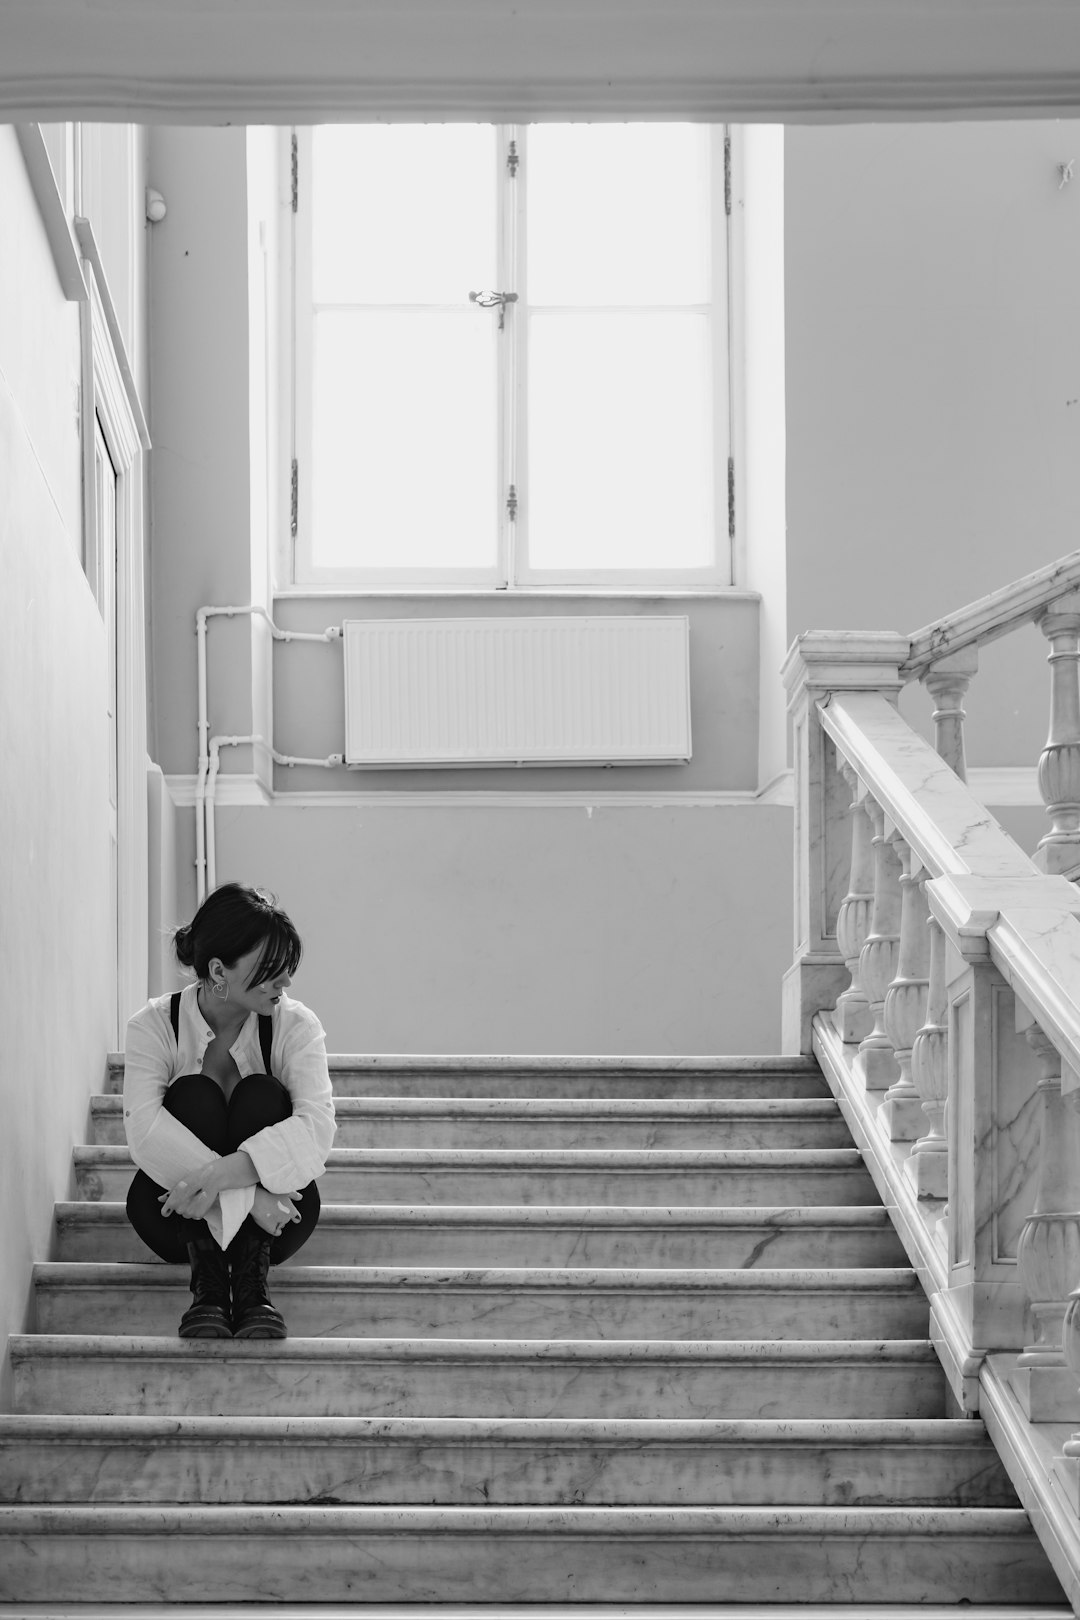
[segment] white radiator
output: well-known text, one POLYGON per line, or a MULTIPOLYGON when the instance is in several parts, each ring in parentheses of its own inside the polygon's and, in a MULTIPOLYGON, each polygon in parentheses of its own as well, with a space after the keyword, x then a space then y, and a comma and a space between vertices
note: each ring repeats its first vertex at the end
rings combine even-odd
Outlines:
POLYGON ((493 765, 683 763, 691 757, 687 618, 606 616, 352 621, 344 623, 346 764, 371 768, 493 765))

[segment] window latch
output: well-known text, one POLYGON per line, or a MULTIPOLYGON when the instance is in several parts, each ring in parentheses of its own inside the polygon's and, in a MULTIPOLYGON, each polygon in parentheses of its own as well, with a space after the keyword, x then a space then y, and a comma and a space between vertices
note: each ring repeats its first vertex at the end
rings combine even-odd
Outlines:
POLYGON ((511 292, 483 291, 479 292, 471 291, 468 296, 479 307, 487 309, 499 307, 499 319, 498 324, 499 330, 503 330, 505 323, 505 311, 506 305, 516 302, 519 294, 511 292))

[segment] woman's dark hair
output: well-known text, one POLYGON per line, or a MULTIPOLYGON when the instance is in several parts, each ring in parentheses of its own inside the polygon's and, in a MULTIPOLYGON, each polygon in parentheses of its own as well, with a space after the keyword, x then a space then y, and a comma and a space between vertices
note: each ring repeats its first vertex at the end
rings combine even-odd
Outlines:
POLYGON ((260 890, 236 883, 225 884, 213 891, 198 909, 191 923, 176 930, 173 941, 179 964, 193 969, 200 979, 208 978, 210 961, 217 956, 228 968, 262 942, 263 948, 248 982, 249 989, 284 972, 294 975, 302 956, 302 944, 294 924, 272 896, 260 890))

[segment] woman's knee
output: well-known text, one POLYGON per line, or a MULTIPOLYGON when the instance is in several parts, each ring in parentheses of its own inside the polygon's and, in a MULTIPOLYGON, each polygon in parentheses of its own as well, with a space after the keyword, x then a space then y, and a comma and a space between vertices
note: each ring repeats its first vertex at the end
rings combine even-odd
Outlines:
POLYGON ((159 1187, 142 1171, 136 1171, 126 1197, 126 1210, 129 1221, 136 1233, 152 1252, 168 1263, 183 1263, 187 1257, 186 1245, 193 1235, 195 1225, 205 1228, 205 1223, 191 1223, 176 1217, 163 1217, 161 1210, 161 1197, 164 1190, 159 1187))
POLYGON ((162 1106, 183 1124, 206 1145, 216 1152, 225 1153, 227 1146, 228 1113, 223 1093, 215 1081, 203 1074, 192 1074, 179 1077, 171 1083, 165 1093, 162 1106))
POLYGON ((263 1074, 251 1074, 238 1082, 233 1088, 228 1105, 228 1129, 230 1146, 234 1149, 250 1136, 289 1117, 292 1112, 291 1098, 285 1086, 274 1077, 263 1074))

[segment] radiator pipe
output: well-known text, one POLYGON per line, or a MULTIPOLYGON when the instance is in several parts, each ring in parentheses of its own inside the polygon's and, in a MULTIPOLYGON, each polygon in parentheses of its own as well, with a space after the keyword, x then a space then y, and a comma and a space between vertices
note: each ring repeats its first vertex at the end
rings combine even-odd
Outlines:
MULTIPOLYGON (((265 745, 265 739, 259 734, 216 736, 209 742, 209 757, 204 804, 207 893, 216 889, 216 787, 219 771, 221 748, 229 746, 265 745)), ((321 768, 333 768, 344 763, 344 754, 333 754, 324 758, 310 758, 286 755, 270 746, 269 751, 275 764, 291 768, 299 765, 321 768)))
MULTIPOLYGON (((200 906, 206 896, 215 886, 213 857, 208 848, 208 838, 213 832, 213 811, 207 812, 207 795, 212 762, 209 732, 207 685, 207 632, 209 618, 217 616, 231 617, 249 615, 262 617, 269 626, 274 640, 287 641, 330 642, 342 636, 342 626, 331 626, 321 632, 305 632, 284 630, 275 624, 268 610, 259 603, 229 606, 202 606, 196 613, 198 693, 197 702, 198 761, 195 796, 196 826, 196 868, 197 902, 200 906)), ((307 760, 280 755, 271 747, 271 753, 276 763, 324 765, 343 762, 343 755, 332 755, 327 761, 307 760)), ((263 742, 262 738, 222 738, 215 739, 219 747, 233 743, 263 742)), ((212 763, 216 783, 217 759, 212 763)))

